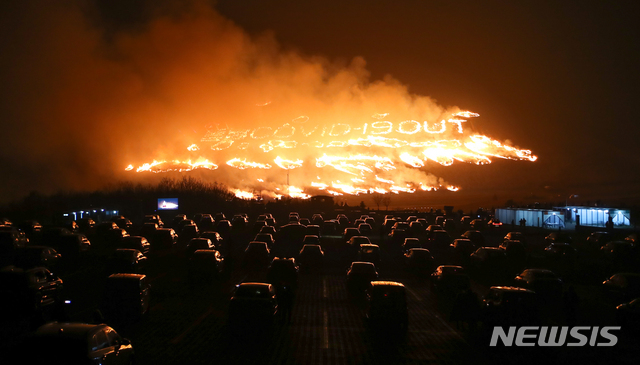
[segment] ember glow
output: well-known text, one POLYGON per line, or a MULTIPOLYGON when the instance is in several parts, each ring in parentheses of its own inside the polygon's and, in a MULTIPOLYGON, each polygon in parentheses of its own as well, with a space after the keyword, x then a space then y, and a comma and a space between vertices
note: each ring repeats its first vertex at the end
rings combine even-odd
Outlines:
MULTIPOLYGON (((227 126, 211 126, 200 140, 189 145, 186 150, 199 156, 197 162, 165 161, 146 163, 137 168, 137 172, 189 171, 198 168, 218 169, 218 165, 209 159, 238 170, 265 171, 261 177, 242 180, 242 186, 230 187, 237 198, 252 199, 265 195, 275 197, 285 195, 304 199, 319 191, 334 195, 377 193, 412 193, 418 190, 431 191, 442 189, 457 192, 460 188, 426 173, 431 163, 449 167, 457 162, 462 162, 482 165, 491 163, 491 158, 536 161, 537 157, 530 151, 509 146, 485 136, 465 131, 466 121, 479 115, 468 111, 459 111, 438 122, 408 120, 394 121, 390 113, 377 113, 360 123, 320 123, 307 116, 300 116, 278 126, 262 126, 252 129, 234 129, 227 126), (285 181, 282 174, 266 173, 274 169, 287 170, 285 181), (293 176, 300 187, 288 186, 289 174, 293 176), (201 156, 206 151, 211 151, 207 158, 201 156)), ((133 170, 132 164, 126 170, 133 170)))

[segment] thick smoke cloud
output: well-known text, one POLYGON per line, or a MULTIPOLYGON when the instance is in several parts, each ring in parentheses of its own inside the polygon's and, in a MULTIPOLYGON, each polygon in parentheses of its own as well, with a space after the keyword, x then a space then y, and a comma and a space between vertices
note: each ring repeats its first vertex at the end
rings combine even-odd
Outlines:
MULTIPOLYGON (((387 112, 399 120, 410 119, 436 121, 452 111, 441 108, 429 98, 410 94, 405 86, 392 79, 370 80, 364 59, 356 58, 347 64, 339 64, 321 57, 303 55, 280 47, 272 34, 252 37, 216 12, 210 4, 203 1, 191 1, 177 9, 159 5, 141 8, 133 19, 113 20, 104 9, 104 2, 63 1, 59 2, 20 1, 3 3, 0 48, 0 115, 4 137, 0 149, 2 172, 0 201, 14 198, 34 190, 50 192, 62 189, 94 189, 121 179, 131 179, 133 174, 123 171, 128 163, 138 164, 157 158, 173 159, 184 156, 188 145, 199 141, 209 127, 255 128, 263 125, 279 126, 303 114, 320 123, 367 121, 373 113, 387 112)), ((297 148, 298 158, 309 157, 313 152, 297 148)), ((229 182, 228 175, 220 174, 219 180, 229 182)))

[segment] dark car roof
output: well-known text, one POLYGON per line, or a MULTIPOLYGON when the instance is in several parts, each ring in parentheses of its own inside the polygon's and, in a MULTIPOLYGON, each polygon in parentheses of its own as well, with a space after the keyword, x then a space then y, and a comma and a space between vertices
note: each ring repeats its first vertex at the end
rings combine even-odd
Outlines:
POLYGON ((462 273, 464 272, 464 268, 462 266, 450 265, 442 265, 437 268, 440 270, 440 271, 446 274, 455 273, 462 273))
POLYGON ((424 248, 412 248, 408 250, 413 253, 415 255, 431 256, 431 252, 428 249, 424 248))
POLYGON ((405 286, 401 283, 392 281, 372 281, 371 284, 372 287, 383 287, 381 286, 388 287, 403 287, 405 286))
POLYGON ((234 297, 251 298, 271 298, 271 284, 266 283, 250 282, 246 283, 242 283, 238 285, 234 293, 234 297))
POLYGON ((131 281, 135 280, 139 281, 145 278, 147 276, 143 274, 125 273, 114 273, 116 274, 111 274, 108 278, 108 280, 123 280, 123 281, 127 280, 131 280, 131 281))
POLYGON ((351 265, 351 269, 356 272, 361 272, 376 271, 375 266, 373 263, 369 262, 358 261, 354 261, 351 265))
POLYGON ((537 279, 549 279, 553 278, 554 279, 558 278, 558 277, 553 271, 545 269, 527 269, 522 273, 524 274, 525 272, 530 273, 537 279))
POLYGON ((535 294, 535 292, 531 290, 523 288, 518 287, 504 286, 493 286, 489 288, 491 289, 489 290, 496 291, 504 292, 519 293, 526 293, 535 294))

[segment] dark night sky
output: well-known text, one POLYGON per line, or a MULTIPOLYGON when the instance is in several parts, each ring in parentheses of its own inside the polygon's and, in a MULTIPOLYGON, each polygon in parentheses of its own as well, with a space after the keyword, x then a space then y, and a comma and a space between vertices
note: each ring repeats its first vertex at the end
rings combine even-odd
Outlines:
MULTIPOLYGON (((498 161, 489 166, 458 165, 439 169, 436 174, 467 189, 457 197, 499 206, 509 199, 524 202, 531 200, 562 201, 570 194, 579 194, 582 201, 636 204, 640 202, 640 155, 636 100, 640 95, 640 44, 637 23, 637 5, 629 1, 428 1, 406 0, 302 1, 218 0, 212 17, 223 29, 223 34, 234 33, 255 40, 270 35, 278 42, 277 52, 326 57, 332 63, 348 65, 354 57, 363 57, 372 82, 390 75, 408 87, 410 93, 432 97, 442 106, 456 106, 482 115, 472 123, 479 132, 522 148, 531 149, 539 158, 539 162, 498 161)), ((109 168, 129 154, 130 146, 118 147, 118 139, 98 137, 96 143, 87 143, 104 133, 132 135, 149 132, 149 126, 108 122, 99 111, 106 102, 110 115, 130 115, 132 99, 139 103, 134 113, 163 119, 156 105, 164 99, 182 105, 148 85, 163 84, 131 65, 143 65, 172 70, 165 58, 173 52, 126 52, 126 45, 140 49, 155 38, 138 36, 153 33, 148 26, 161 15, 183 20, 191 11, 170 1, 104 1, 70 1, 47 12, 32 5, 2 5, 0 76, 0 115, 8 142, 0 150, 0 161, 8 172, 1 178, 2 202, 36 189, 43 191, 65 188, 84 188, 111 175, 109 168), (56 114, 66 94, 50 91, 62 86, 83 112, 70 120, 67 112, 56 114), (89 163, 105 152, 95 146, 102 141, 114 157, 105 160, 103 167, 89 163), (105 74, 90 86, 78 81, 96 73, 105 74), (33 111, 43 105, 56 104, 41 115, 33 111), (57 176, 61 174, 73 176, 73 183, 57 176), (56 138, 37 137, 39 131, 44 135, 54 134, 56 138), (79 72, 66 66, 78 62, 79 72), (101 88, 120 91, 101 93, 101 88)))

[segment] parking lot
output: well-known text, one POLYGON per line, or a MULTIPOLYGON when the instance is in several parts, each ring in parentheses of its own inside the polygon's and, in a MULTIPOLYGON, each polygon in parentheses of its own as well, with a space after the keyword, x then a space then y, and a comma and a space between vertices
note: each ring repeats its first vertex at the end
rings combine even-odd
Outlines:
MULTIPOLYGON (((242 265, 242 251, 253 236, 248 230, 234 232, 228 239, 227 271, 223 279, 207 284, 192 284, 188 278, 188 261, 184 254, 184 244, 150 254, 145 272, 153 286, 150 311, 141 320, 122 323, 108 323, 120 334, 132 341, 138 364, 262 363, 319 364, 448 363, 452 364, 501 362, 508 363, 559 362, 577 359, 591 363, 601 361, 620 363, 632 362, 638 358, 637 334, 627 331, 619 332, 617 345, 613 348, 489 348, 490 329, 459 328, 449 317, 455 298, 433 291, 428 275, 419 275, 407 271, 394 243, 389 237, 375 234, 370 236, 371 241, 382 248, 382 262, 379 269, 379 279, 403 283, 406 289, 409 318, 408 335, 405 341, 383 336, 372 336, 365 319, 365 296, 352 295, 346 287, 346 270, 351 259, 345 242, 341 236, 322 236, 321 242, 326 258, 323 269, 316 273, 300 273, 291 324, 280 321, 268 332, 247 333, 240 337, 230 335, 227 323, 229 300, 237 284, 244 282, 266 282, 266 272, 242 265)), ((65 294, 70 301, 66 309, 69 321, 96 322, 94 315, 102 299, 104 276, 104 257, 89 255, 80 265, 60 274, 65 284, 65 294)), ((585 258, 574 271, 557 267, 566 287, 571 285, 579 296, 576 325, 617 326, 614 309, 616 304, 599 289, 603 272, 589 271, 585 258)), ((548 266, 542 254, 546 232, 538 229, 527 229, 528 267, 548 266)), ((561 299, 542 304, 542 325, 555 326, 568 325, 561 299)), ((473 275, 471 283, 472 290, 481 298, 492 285, 512 285, 512 276, 473 275)), ((484 231, 487 246, 498 246, 510 226, 484 231)), ((4 354, 10 354, 11 347, 20 337, 16 336, 4 340, 4 354)), ((451 263, 448 254, 436 256, 437 264, 451 263)), ((451 237, 456 238, 459 232, 452 232, 451 237)))

